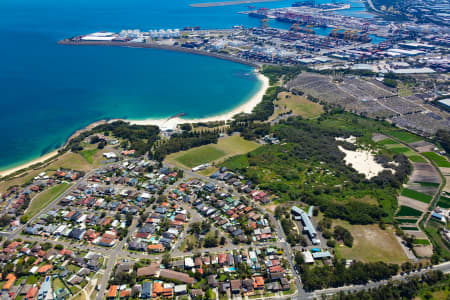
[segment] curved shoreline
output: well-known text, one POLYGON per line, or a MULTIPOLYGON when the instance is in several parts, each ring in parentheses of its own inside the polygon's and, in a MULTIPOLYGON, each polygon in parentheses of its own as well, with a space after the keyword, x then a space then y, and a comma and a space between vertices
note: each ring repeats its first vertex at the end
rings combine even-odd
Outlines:
POLYGON ((261 88, 249 99, 242 104, 228 112, 223 113, 209 117, 189 119, 184 119, 179 117, 171 118, 164 118, 154 119, 150 118, 142 120, 134 120, 117 118, 105 120, 99 120, 91 123, 85 127, 76 131, 68 137, 64 145, 56 149, 51 152, 18 166, 9 168, 4 170, 0 170, 0 178, 7 176, 28 168, 36 164, 42 163, 50 159, 55 157, 59 154, 59 150, 63 148, 69 141, 80 134, 101 124, 108 123, 120 120, 131 124, 142 125, 154 125, 160 127, 160 130, 175 129, 178 124, 218 121, 224 121, 232 119, 233 116, 240 113, 250 113, 255 106, 261 101, 269 85, 269 79, 265 76, 255 70, 257 78, 262 82, 261 88))
POLYGON ((260 68, 261 64, 246 60, 241 58, 215 52, 211 52, 178 46, 163 45, 154 43, 141 43, 108 41, 74 41, 69 39, 65 39, 58 42, 58 44, 63 45, 88 46, 97 46, 118 47, 141 48, 154 49, 172 51, 192 54, 211 57, 234 62, 250 66, 256 68, 260 68))
POLYGON ((250 113, 253 109, 262 99, 266 91, 269 86, 269 79, 265 76, 257 72, 256 75, 258 79, 262 82, 262 86, 249 100, 228 112, 213 116, 209 117, 200 118, 186 119, 178 117, 171 118, 157 119, 147 118, 149 119, 140 120, 120 119, 131 124, 140 125, 155 125, 159 127, 163 130, 171 129, 175 129, 179 124, 188 123, 192 123, 220 121, 226 121, 232 119, 233 116, 240 113, 250 113))

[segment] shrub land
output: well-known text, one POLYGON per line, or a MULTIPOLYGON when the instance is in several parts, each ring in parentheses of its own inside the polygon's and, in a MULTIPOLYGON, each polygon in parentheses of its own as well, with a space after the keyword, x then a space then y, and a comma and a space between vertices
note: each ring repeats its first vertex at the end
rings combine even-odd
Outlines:
POLYGON ((397 171, 393 174, 390 170, 385 170, 369 180, 362 174, 358 173, 344 162, 345 154, 339 150, 338 145, 354 150, 357 146, 341 141, 337 141, 335 137, 348 137, 352 135, 363 141, 371 141, 372 134, 377 127, 385 129, 390 128, 380 122, 363 119, 349 114, 336 112, 326 114, 314 120, 305 120, 301 118, 291 118, 282 121, 277 125, 267 128, 258 127, 250 128, 247 124, 234 125, 233 130, 245 132, 248 138, 255 138, 268 133, 280 139, 281 143, 277 145, 265 145, 247 154, 231 158, 224 162, 224 166, 239 172, 264 189, 269 190, 277 195, 282 202, 291 201, 301 201, 308 204, 318 206, 327 217, 344 219, 354 224, 368 224, 383 220, 393 223, 393 214, 396 208, 396 196, 399 189, 406 180, 411 171, 411 166, 406 156, 399 154, 384 158, 384 162, 397 171), (357 200, 368 196, 377 199, 382 207, 357 200))

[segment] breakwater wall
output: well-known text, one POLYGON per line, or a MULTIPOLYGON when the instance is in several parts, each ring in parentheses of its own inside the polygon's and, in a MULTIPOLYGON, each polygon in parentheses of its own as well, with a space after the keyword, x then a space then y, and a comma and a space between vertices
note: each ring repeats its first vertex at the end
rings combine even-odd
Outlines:
POLYGON ((111 46, 122 47, 143 48, 147 48, 164 50, 181 52, 199 55, 212 57, 216 58, 230 61, 246 65, 259 69, 262 65, 255 62, 249 61, 241 58, 214 52, 209 52, 201 50, 176 46, 163 45, 154 43, 137 43, 127 42, 105 41, 74 41, 69 39, 65 39, 58 42, 58 44, 65 45, 78 45, 111 46))

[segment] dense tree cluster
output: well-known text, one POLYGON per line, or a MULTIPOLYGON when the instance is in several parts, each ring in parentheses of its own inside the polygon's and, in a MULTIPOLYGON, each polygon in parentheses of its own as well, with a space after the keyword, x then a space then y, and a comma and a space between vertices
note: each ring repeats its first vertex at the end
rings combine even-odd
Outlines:
POLYGON ((450 130, 439 129, 436 133, 436 140, 444 149, 447 153, 450 153, 450 130))
POLYGON ((332 297, 332 299, 339 300, 361 300, 359 299, 376 300, 413 299, 420 294, 418 292, 424 292, 424 299, 432 299, 431 294, 427 291, 432 290, 446 289, 450 284, 450 275, 445 275, 440 271, 431 271, 424 274, 420 277, 418 276, 410 278, 406 281, 391 282, 385 285, 366 291, 361 291, 348 294, 342 292, 332 297))
POLYGON ((218 142, 218 134, 215 132, 211 132, 207 131, 202 133, 190 132, 184 132, 179 135, 173 135, 170 140, 157 146, 152 157, 158 161, 162 161, 166 155, 180 151, 187 150, 191 148, 218 142))
POLYGON ((383 262, 369 263, 355 262, 346 268, 346 260, 339 260, 335 259, 332 265, 316 266, 310 266, 303 264, 299 266, 302 274, 302 281, 306 290, 310 291, 320 289, 335 287, 352 284, 366 284, 369 280, 376 281, 387 279, 398 273, 399 269, 398 265, 392 264, 387 264, 383 262))
POLYGON ((260 103, 255 106, 250 114, 242 113, 235 116, 234 115, 234 119, 239 122, 254 121, 264 121, 268 119, 274 112, 274 106, 273 102, 277 99, 278 94, 284 89, 278 86, 274 86, 268 88, 260 103))
MULTIPOLYGON (((82 150, 81 142, 87 137, 96 133, 100 133, 104 132, 108 134, 111 133, 112 135, 125 141, 124 146, 136 150, 136 155, 140 155, 144 154, 150 150, 155 142, 159 139, 159 129, 157 126, 149 125, 131 125, 123 121, 115 121, 115 122, 98 125, 92 129, 84 132, 69 141, 65 150, 71 150, 75 152, 82 150)), ((92 137, 90 141, 92 143, 98 142, 98 138, 92 137)))
POLYGON ((353 243, 353 237, 350 232, 345 228, 341 226, 336 226, 334 229, 333 237, 337 240, 343 241, 346 246, 351 247, 352 247, 353 243))
POLYGON ((270 124, 266 123, 241 122, 233 122, 230 126, 227 133, 240 132, 242 137, 245 139, 249 140, 253 140, 264 136, 270 133, 270 124))
POLYGON ((323 126, 320 120, 314 121, 304 120, 300 118, 289 118, 270 128, 272 134, 281 140, 281 144, 264 146, 246 155, 231 159, 227 166, 240 172, 263 189, 269 190, 279 196, 282 201, 299 201, 316 206, 328 217, 344 219, 353 224, 368 224, 376 222, 387 216, 384 207, 348 199, 362 197, 368 194, 381 201, 385 201, 386 205, 395 205, 395 194, 411 172, 411 166, 406 156, 398 154, 393 157, 382 157, 384 165, 396 171, 386 170, 369 180, 364 175, 357 172, 344 161, 345 154, 339 150, 339 146, 354 150, 356 146, 347 142, 337 141, 335 137, 362 136, 360 131, 341 126, 339 127, 323 126), (325 170, 315 176, 323 182, 311 178, 311 174, 318 168, 325 170), (327 170, 333 170, 334 175, 324 178, 323 173, 327 170), (273 175, 267 176, 268 171, 273 175))

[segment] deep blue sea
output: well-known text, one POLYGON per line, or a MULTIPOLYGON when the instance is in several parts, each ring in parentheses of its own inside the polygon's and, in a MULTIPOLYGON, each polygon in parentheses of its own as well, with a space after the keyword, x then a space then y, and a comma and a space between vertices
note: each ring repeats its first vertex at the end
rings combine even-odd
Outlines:
MULTIPOLYGON (((0 170, 15 166, 40 156, 57 148, 75 131, 97 120, 108 118, 121 118, 138 119, 166 117, 183 112, 190 118, 209 116, 228 111, 243 103, 260 88, 261 83, 257 80, 250 67, 213 58, 161 50, 107 47, 67 46, 57 45, 57 41, 63 38, 103 30, 140 29, 181 28, 187 26, 200 26, 204 28, 229 28, 234 25, 257 26, 260 21, 237 13, 239 11, 248 10, 247 5, 201 8, 193 8, 188 4, 202 1, 184 0, 0 0, 0 7, 0 146, 0 170)), ((353 15, 363 14, 365 10, 361 3, 351 2, 353 8, 341 13, 353 15)), ((257 7, 281 7, 290 5, 293 1, 276 2, 253 4, 257 7)))

